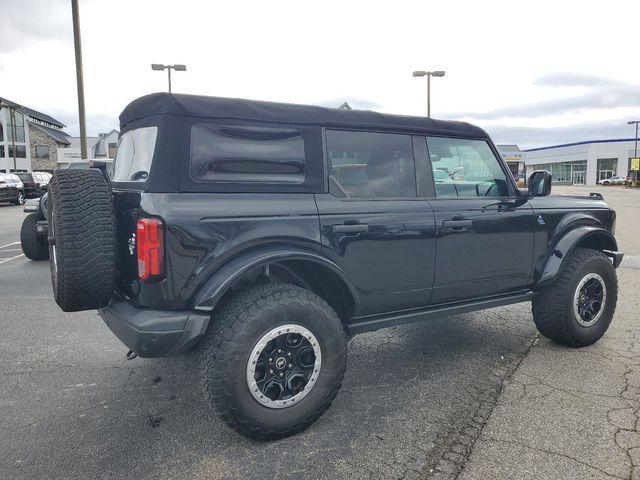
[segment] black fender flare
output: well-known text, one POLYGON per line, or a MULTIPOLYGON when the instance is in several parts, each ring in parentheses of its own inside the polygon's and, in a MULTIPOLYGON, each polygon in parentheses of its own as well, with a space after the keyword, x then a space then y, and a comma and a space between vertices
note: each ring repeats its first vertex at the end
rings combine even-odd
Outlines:
POLYGON ((203 312, 211 312, 216 306, 220 299, 231 285, 246 272, 254 268, 267 265, 275 262, 289 260, 304 260, 316 263, 329 269, 337 275, 346 285, 356 305, 358 304, 358 296, 357 291, 343 270, 336 264, 319 253, 293 248, 273 247, 244 253, 230 260, 215 271, 195 295, 191 305, 193 310, 203 312))
POLYGON ((549 250, 544 267, 536 283, 537 286, 549 283, 554 280, 560 271, 563 263, 565 259, 580 242, 589 237, 599 236, 603 242, 604 247, 603 251, 614 259, 614 266, 618 266, 622 258, 622 254, 616 250, 618 250, 617 242, 614 236, 604 228, 593 226, 583 226, 585 225, 567 231, 549 250))

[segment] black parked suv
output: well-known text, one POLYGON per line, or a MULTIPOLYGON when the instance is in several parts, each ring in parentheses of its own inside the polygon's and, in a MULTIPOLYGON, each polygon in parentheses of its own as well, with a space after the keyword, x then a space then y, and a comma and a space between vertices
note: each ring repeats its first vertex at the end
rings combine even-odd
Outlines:
POLYGON ((527 192, 519 189, 485 131, 466 123, 287 104, 159 93, 135 100, 120 114, 122 136, 111 176, 97 169, 57 171, 49 186, 48 243, 55 300, 66 311, 97 309, 109 328, 130 349, 129 356, 162 357, 194 350, 199 362, 205 395, 223 420, 244 435, 262 439, 282 437, 306 428, 321 416, 339 391, 346 366, 347 340, 350 335, 394 325, 531 300, 534 320, 542 335, 573 348, 593 344, 605 333, 613 317, 617 298, 616 268, 622 260, 614 237, 615 215, 599 195, 550 197, 551 175, 542 171, 532 174, 527 192))

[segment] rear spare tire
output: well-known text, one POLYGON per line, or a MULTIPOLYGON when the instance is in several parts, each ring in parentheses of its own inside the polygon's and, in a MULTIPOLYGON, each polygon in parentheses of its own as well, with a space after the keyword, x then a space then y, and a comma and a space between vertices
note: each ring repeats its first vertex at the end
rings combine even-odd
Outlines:
POLYGON ((37 213, 32 213, 26 216, 22 224, 20 235, 20 241, 22 250, 26 257, 32 260, 44 260, 49 258, 47 239, 44 235, 38 235, 36 230, 38 221, 40 220, 40 215, 37 213))
POLYGON ((69 312, 102 308, 109 302, 115 285, 116 251, 115 217, 110 186, 99 170, 57 170, 49 183, 48 206, 49 236, 49 249, 52 283, 55 300, 63 310, 69 312))

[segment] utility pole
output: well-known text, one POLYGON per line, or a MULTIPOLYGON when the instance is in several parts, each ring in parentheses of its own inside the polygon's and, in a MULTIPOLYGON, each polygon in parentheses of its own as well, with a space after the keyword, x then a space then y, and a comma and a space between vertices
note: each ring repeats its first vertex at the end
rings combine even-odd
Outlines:
POLYGON ((18 170, 17 169, 16 150, 15 138, 16 140, 16 133, 15 112, 15 108, 11 107, 10 106, 9 110, 11 121, 11 126, 12 148, 12 155, 13 159, 14 171, 18 170))
POLYGON ((82 159, 88 159, 87 148, 86 125, 83 75, 82 56, 79 11, 78 0, 71 0, 72 6, 72 14, 74 38, 75 56, 78 100, 80 134, 81 156, 82 159))
MULTIPOLYGON (((630 125, 635 125, 635 131, 634 152, 634 158, 637 162, 638 156, 638 129, 640 122, 640 120, 635 120, 626 122, 630 125)), ((638 179, 638 169, 634 170, 634 175, 633 186, 636 186, 638 179)))

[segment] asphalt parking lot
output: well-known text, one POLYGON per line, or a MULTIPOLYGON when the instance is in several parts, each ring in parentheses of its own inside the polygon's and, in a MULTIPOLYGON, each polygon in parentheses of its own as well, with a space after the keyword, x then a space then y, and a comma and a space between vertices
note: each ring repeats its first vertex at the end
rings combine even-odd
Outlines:
MULTIPOLYGON (((270 443, 252 442, 228 430, 211 414, 203 401, 190 356, 166 360, 125 360, 126 348, 109 332, 95 312, 63 313, 52 299, 48 263, 30 261, 19 255, 18 232, 24 215, 21 207, 0 206, 0 395, 0 478, 15 479, 38 478, 205 478, 209 479, 276 478, 425 478, 442 473, 443 458, 465 461, 476 439, 497 404, 504 380, 508 381, 538 337, 527 303, 361 335, 350 343, 348 369, 342 389, 329 411, 310 429, 294 437, 270 443)), ((640 255, 637 225, 629 220, 640 199, 640 193, 610 187, 604 191, 605 197, 619 211, 618 236, 622 249, 633 255, 640 255)), ((559 193, 583 191, 578 189, 555 189, 559 193)), ((635 314, 625 306, 622 315, 635 314)), ((620 290, 632 287, 627 279, 620 290)))

